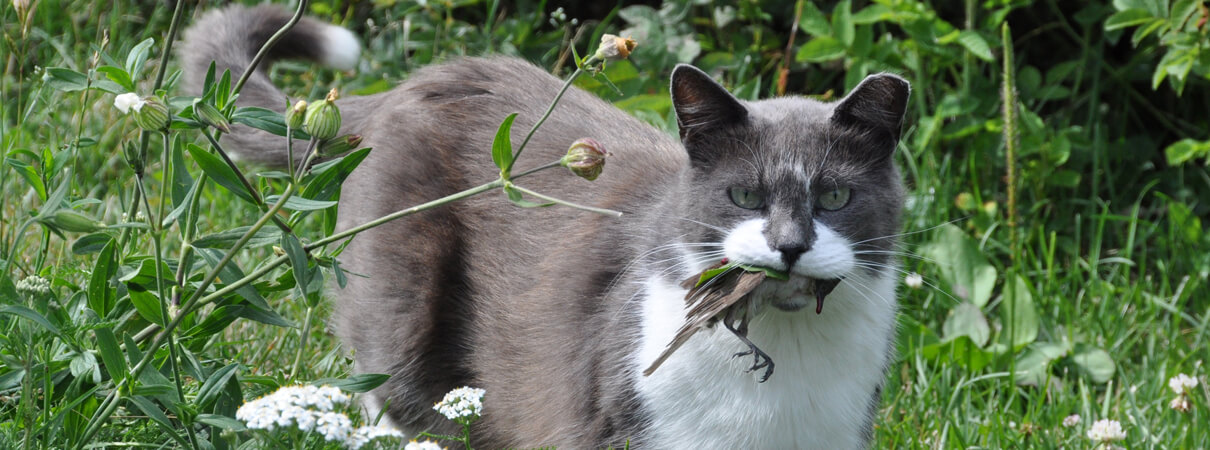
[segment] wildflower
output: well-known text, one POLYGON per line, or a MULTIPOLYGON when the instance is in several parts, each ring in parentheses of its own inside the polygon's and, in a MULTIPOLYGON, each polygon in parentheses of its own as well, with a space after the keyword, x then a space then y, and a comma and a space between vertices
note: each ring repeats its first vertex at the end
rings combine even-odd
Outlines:
POLYGON ((923 284, 923 279, 921 275, 914 272, 909 274, 905 278, 905 285, 913 289, 919 289, 923 284))
POLYGON ((142 98, 140 107, 136 109, 135 119, 137 124, 145 130, 152 131, 163 130, 169 122, 169 111, 167 106, 155 97, 149 97, 143 100, 142 98))
POLYGON ((352 399, 337 388, 328 386, 289 386, 281 388, 270 394, 242 405, 236 412, 236 418, 246 423, 247 427, 251 429, 273 430, 279 427, 296 427, 303 431, 315 431, 324 434, 326 439, 333 432, 340 431, 339 427, 344 425, 346 437, 349 433, 351 425, 346 415, 343 420, 329 414, 345 415, 332 412, 336 404, 347 405, 352 399))
POLYGON ((337 138, 327 140, 319 146, 318 151, 319 155, 327 157, 338 156, 348 152, 358 147, 362 141, 361 135, 347 135, 337 138))
POLYGON ((330 441, 346 441, 353 431, 351 421, 345 414, 337 412, 324 412, 317 417, 314 431, 324 436, 325 440, 330 441))
POLYGON ((603 34, 600 44, 594 56, 597 60, 612 61, 626 59, 637 45, 636 41, 630 38, 624 38, 610 34, 603 34))
POLYGON ((1187 412, 1191 409, 1192 405, 1190 400, 1188 396, 1183 394, 1176 397, 1169 403, 1169 407, 1172 409, 1182 413, 1187 412))
POLYGON ((446 394, 441 402, 435 404, 434 409, 447 418, 464 425, 471 423, 478 419, 482 411, 482 399, 485 393, 483 389, 467 387, 462 387, 453 390, 446 394))
POLYGON ((404 450, 444 450, 444 448, 439 446, 437 443, 427 440, 423 442, 418 442, 414 440, 404 446, 404 450))
POLYGON ((44 295, 50 293, 50 282, 46 279, 36 275, 31 275, 19 281, 16 285, 17 291, 28 295, 44 295))
POLYGON ((308 105, 306 101, 302 100, 298 100, 287 112, 285 116, 285 123, 292 129, 299 129, 302 127, 308 105))
POLYGON ((200 121, 226 133, 230 133, 229 122, 227 118, 214 106, 208 103, 199 101, 194 104, 194 116, 200 121))
POLYGON ((1119 422, 1115 420, 1103 419, 1094 423, 1087 433, 1087 437, 1092 441, 1103 444, 1107 444, 1111 442, 1125 439, 1126 435, 1119 422))
POLYGON ((602 172, 606 157, 610 155, 598 141, 590 138, 581 138, 572 143, 566 155, 560 160, 560 164, 569 169, 576 175, 590 181, 595 180, 602 172))
POLYGON ((1077 425, 1080 423, 1081 417, 1077 414, 1073 414, 1063 418, 1062 425, 1069 428, 1077 425))
POLYGON ((314 102, 307 106, 303 126, 306 132, 314 138, 323 140, 335 137, 340 129, 342 120, 339 110, 334 102, 337 98, 337 89, 332 89, 323 101, 314 102))
POLYGON ((137 94, 133 93, 124 93, 126 94, 121 94, 115 97, 114 106, 120 110, 123 114, 127 114, 132 109, 137 112, 141 109, 144 104, 144 100, 137 94))
POLYGON ((1168 385, 1175 394, 1184 395, 1192 391, 1198 384, 1198 380, 1183 373, 1179 373, 1177 376, 1171 377, 1168 381, 1168 385))
POLYGON ((346 443, 348 447, 355 450, 376 439, 386 437, 394 438, 402 440, 404 436, 399 430, 386 426, 379 425, 377 426, 362 426, 355 430, 349 437, 346 443))

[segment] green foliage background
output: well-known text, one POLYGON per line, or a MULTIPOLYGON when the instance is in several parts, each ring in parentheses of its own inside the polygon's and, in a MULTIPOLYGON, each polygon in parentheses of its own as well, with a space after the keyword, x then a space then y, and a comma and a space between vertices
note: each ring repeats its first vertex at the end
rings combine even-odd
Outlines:
MULTIPOLYGON (((309 13, 354 29, 366 46, 358 71, 341 73, 292 62, 277 64, 272 75, 294 96, 315 99, 337 86, 346 96, 381 92, 401 82, 417 67, 457 56, 499 53, 520 56, 563 75, 574 68, 569 45, 585 53, 604 31, 634 37, 640 45, 630 61, 609 64, 610 87, 586 78, 576 83, 659 128, 674 132, 666 79, 675 63, 693 63, 719 78, 742 99, 799 94, 834 100, 874 71, 894 71, 913 82, 913 94, 898 158, 910 188, 904 270, 924 275, 924 287, 903 289, 899 357, 888 371, 874 447, 1091 447, 1083 432, 1102 417, 1122 421, 1130 448, 1194 448, 1210 443, 1210 396, 1205 377, 1210 309, 1210 238, 1201 224, 1210 214, 1210 11, 1205 0, 1084 2, 997 0, 929 3, 915 0, 838 1, 678 1, 610 7, 568 5, 558 17, 555 2, 421 1, 378 0, 370 2, 315 1, 309 13), (1180 372, 1202 378, 1189 413, 1170 410, 1167 379, 1180 372), (1071 413, 1083 418, 1073 428, 1059 425, 1071 413)), ((251 287, 270 307, 265 311, 239 293, 191 314, 170 348, 151 349, 138 333, 157 319, 156 252, 171 272, 186 263, 186 287, 195 286, 209 266, 197 255, 180 259, 185 247, 222 249, 234 239, 221 234, 255 222, 260 210, 214 183, 200 190, 195 234, 169 230, 160 249, 147 226, 126 225, 137 181, 121 150, 139 139, 136 125, 110 105, 124 83, 149 96, 173 10, 156 3, 36 1, 3 4, 0 94, 0 337, 0 447, 60 448, 109 443, 197 445, 198 439, 222 448, 247 437, 223 420, 241 400, 285 383, 347 377, 352 367, 320 324, 328 306, 296 270, 333 283, 340 272, 327 260, 273 271, 251 287), (125 371, 147 351, 155 351, 151 373, 131 382, 127 399, 91 438, 82 432, 125 371), (73 211, 111 226, 90 235, 44 217, 57 211, 73 211), (34 274, 52 281, 48 295, 17 290, 18 282, 34 274), (106 244, 127 234, 131 241, 106 253, 106 244), (186 376, 173 384, 172 359, 186 376), (101 66, 121 67, 125 81, 101 66)), ((154 199, 178 207, 182 192, 159 191, 159 180, 199 179, 208 142, 193 130, 171 65, 165 95, 183 122, 170 149, 151 138, 147 172, 154 199), (160 154, 177 154, 181 163, 166 172, 160 154)), ((304 242, 330 234, 330 217, 322 211, 290 216, 304 242)), ((249 274, 272 256, 272 238, 236 256, 237 266, 249 274)), ((263 195, 282 189, 271 175, 252 178, 263 195)), ((185 21, 216 5, 187 4, 185 21)))

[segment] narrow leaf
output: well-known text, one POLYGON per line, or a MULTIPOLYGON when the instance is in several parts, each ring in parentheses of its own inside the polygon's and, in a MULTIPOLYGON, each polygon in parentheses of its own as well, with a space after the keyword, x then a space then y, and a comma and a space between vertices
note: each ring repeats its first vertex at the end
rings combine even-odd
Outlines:
POLYGON ((195 161, 206 174, 227 190, 249 203, 255 204, 253 197, 249 194, 235 173, 221 158, 208 152, 194 144, 187 144, 187 149, 195 161))
POLYGON ((492 158, 496 166, 502 170, 506 170, 512 166, 513 153, 511 141, 511 127, 518 114, 512 113, 504 119, 497 131, 492 144, 492 158))

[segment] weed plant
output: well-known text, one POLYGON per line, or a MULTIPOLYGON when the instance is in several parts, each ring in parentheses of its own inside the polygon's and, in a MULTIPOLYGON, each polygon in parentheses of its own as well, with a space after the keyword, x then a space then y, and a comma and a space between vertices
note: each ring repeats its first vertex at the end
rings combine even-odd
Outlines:
MULTIPOLYGON (((607 9, 540 2, 378 0, 369 2, 313 1, 307 13, 350 27, 364 39, 363 60, 356 71, 337 72, 289 62, 275 65, 271 74, 294 98, 319 99, 333 87, 347 96, 381 92, 405 80, 412 69, 452 57, 496 53, 520 56, 565 76, 577 72, 583 61, 571 49, 590 50, 607 30, 641 43, 628 61, 610 62, 601 77, 566 77, 653 125, 675 134, 666 79, 675 63, 693 63, 719 78, 743 99, 800 94, 835 100, 871 72, 896 71, 914 84, 904 138, 896 156, 909 184, 898 356, 888 371, 873 444, 874 448, 1094 447, 1120 436, 1102 418, 1119 422, 1124 439, 1107 442, 1132 448, 1201 448, 1210 440, 1210 383, 1206 382, 1210 320, 1210 236, 1204 229, 1210 195, 1210 10, 1205 0, 1084 2, 1044 0, 929 2, 906 0, 851 2, 675 0, 607 9), (1182 372, 1201 382, 1177 393, 1168 381, 1182 372)), ((239 80, 215 72, 200 102, 180 91, 169 45, 198 12, 194 3, 13 1, 0 7, 0 152, 0 448, 160 447, 229 448, 254 437, 233 417, 240 404, 289 384, 330 384, 356 393, 376 386, 381 376, 351 376, 351 364, 323 325, 330 306, 322 288, 343 284, 333 224, 339 185, 368 149, 291 174, 229 164, 218 144, 223 120, 295 134, 297 154, 308 155, 309 137, 269 111, 233 107, 239 80), (117 95, 157 96, 171 113, 171 125, 149 131, 113 106, 117 95)), ((501 165, 505 177, 484 190, 508 187, 508 153, 484 149, 483 163, 501 165)), ((513 199, 539 197, 510 187, 513 199)))

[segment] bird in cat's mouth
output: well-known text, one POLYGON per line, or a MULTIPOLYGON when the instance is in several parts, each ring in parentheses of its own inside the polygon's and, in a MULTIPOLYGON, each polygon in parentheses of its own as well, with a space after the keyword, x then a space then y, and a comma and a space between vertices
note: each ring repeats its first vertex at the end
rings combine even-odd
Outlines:
POLYGON ((792 275, 786 280, 767 280, 759 287, 753 291, 752 295, 783 311, 792 312, 800 310, 809 305, 811 300, 815 301, 815 313, 821 315, 825 299, 835 288, 842 279, 821 279, 792 275))

